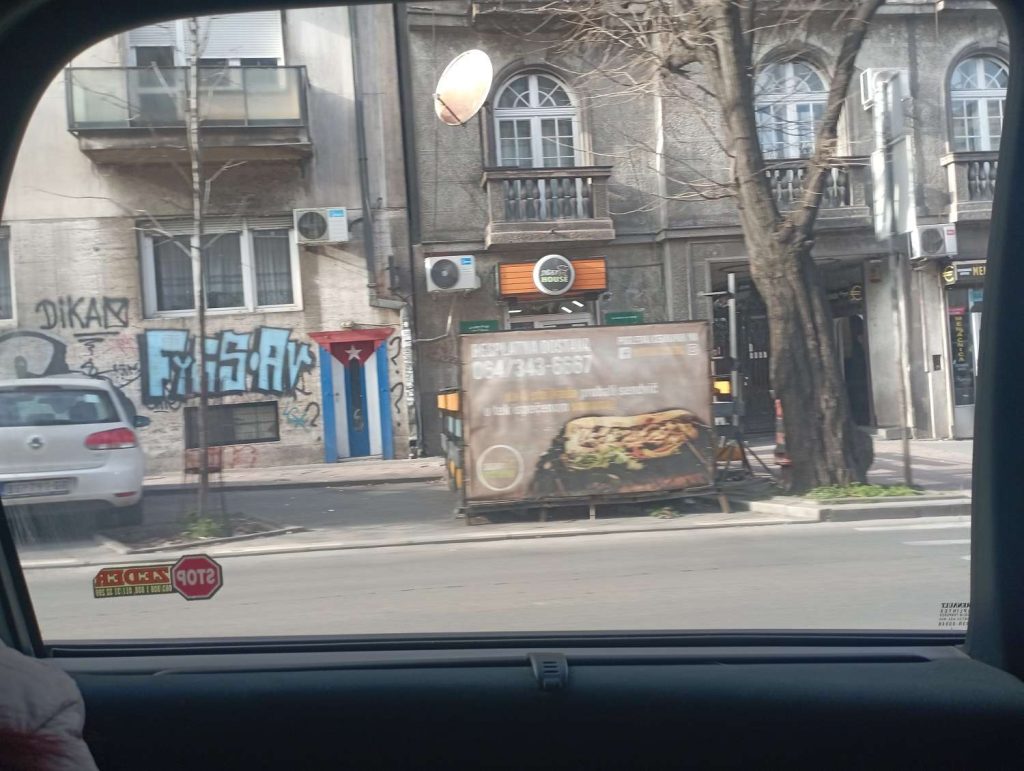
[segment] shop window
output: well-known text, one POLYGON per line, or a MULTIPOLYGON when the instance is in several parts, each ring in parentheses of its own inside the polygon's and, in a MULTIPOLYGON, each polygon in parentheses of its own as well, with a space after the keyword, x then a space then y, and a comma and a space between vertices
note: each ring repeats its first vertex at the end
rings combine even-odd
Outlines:
POLYGON ((10 256, 9 241, 9 236, 6 228, 0 228, 0 321, 13 319, 14 312, 13 303, 13 274, 10 256))
MULTIPOLYGON (((219 446, 279 441, 278 401, 222 405, 212 405, 208 407, 208 446, 219 446)), ((198 414, 198 407, 187 407, 185 411, 186 427, 186 448, 191 449, 199 447, 198 414)))

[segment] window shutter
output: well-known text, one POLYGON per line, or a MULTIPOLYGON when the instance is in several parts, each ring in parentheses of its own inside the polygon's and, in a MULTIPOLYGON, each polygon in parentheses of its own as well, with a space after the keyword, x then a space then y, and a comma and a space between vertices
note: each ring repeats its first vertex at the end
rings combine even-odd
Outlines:
POLYGON ((178 46, 177 33, 177 22, 170 21, 131 30, 128 33, 128 42, 130 47, 145 46, 178 46))
MULTIPOLYGON (((289 229, 293 226, 292 215, 280 215, 276 216, 252 218, 217 216, 208 216, 204 218, 203 225, 204 233, 211 234, 229 232, 240 232, 246 227, 250 229, 289 229)), ((192 231, 192 220, 188 218, 179 218, 168 220, 159 220, 159 231, 148 221, 139 221, 137 226, 150 235, 159 235, 163 233, 171 235, 190 235, 192 231)))
POLYGON ((283 64, 284 58, 280 11, 263 11, 248 13, 206 17, 201 20, 201 35, 207 37, 206 45, 201 55, 205 58, 276 58, 283 64))

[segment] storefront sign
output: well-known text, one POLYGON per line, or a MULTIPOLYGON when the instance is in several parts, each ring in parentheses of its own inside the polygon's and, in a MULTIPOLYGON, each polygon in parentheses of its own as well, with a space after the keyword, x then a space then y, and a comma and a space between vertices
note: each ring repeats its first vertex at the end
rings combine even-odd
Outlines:
POLYGON ((459 324, 459 330, 460 334, 472 334, 495 331, 500 329, 498 320, 476 320, 474 321, 461 321, 459 324))
POLYGON ((537 290, 543 294, 556 296, 565 294, 572 287, 575 277, 575 270, 571 261, 560 255, 547 255, 538 260, 533 269, 533 281, 537 290))
POLYGON ((975 384, 974 369, 973 344, 968 328, 968 309, 963 306, 952 306, 948 308, 950 338, 952 357, 952 373, 955 405, 975 404, 974 388, 975 384))
POLYGON ((704 321, 651 325, 629 331, 610 327, 525 331, 464 337, 460 341, 462 402, 466 451, 466 499, 470 502, 560 499, 702 488, 712 483, 711 436, 706 427, 712 424, 709 330, 704 321))
POLYGON ((608 312, 604 314, 604 323, 607 325, 632 325, 644 323, 644 315, 643 311, 622 311, 620 312, 608 312))
POLYGON ((949 285, 954 285, 958 283, 973 282, 978 282, 983 281, 986 275, 986 263, 982 261, 974 262, 953 262, 941 273, 944 284, 949 285))
MULTIPOLYGON (((553 295, 539 291, 534 280, 534 273, 537 263, 531 262, 511 262, 498 264, 498 286, 500 296, 521 299, 539 299, 552 297, 553 295)), ((607 290, 607 267, 605 258, 597 257, 570 260, 574 273, 574 279, 570 289, 562 295, 563 297, 592 295, 607 290)))

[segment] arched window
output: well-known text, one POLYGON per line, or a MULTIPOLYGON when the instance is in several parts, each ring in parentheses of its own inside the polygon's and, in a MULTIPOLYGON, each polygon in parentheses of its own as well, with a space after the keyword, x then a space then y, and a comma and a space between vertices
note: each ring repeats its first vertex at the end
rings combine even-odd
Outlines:
POLYGON ((954 70, 950 82, 950 92, 953 144, 953 151, 995 151, 999 149, 1008 76, 1008 68, 1005 63, 991 56, 974 56, 961 61, 954 70))
POLYGON ((815 69, 803 60, 770 63, 763 68, 757 79, 755 99, 759 138, 765 159, 801 158, 810 156, 813 150, 815 136, 823 115, 828 96, 828 90, 824 80, 815 69))
POLYGON ((498 92, 494 112, 498 165, 525 167, 570 167, 576 165, 579 152, 579 127, 578 112, 564 86, 550 76, 542 73, 529 73, 515 76, 505 83, 498 92))

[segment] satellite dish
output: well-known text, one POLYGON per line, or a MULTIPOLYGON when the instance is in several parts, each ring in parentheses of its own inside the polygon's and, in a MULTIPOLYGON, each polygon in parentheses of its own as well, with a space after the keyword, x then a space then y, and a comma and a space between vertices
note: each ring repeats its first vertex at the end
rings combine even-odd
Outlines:
POLYGON ((447 125, 463 125, 473 117, 481 108, 491 87, 493 72, 491 61, 487 54, 480 50, 474 49, 459 54, 446 66, 439 79, 434 95, 434 106, 437 117, 447 125))

